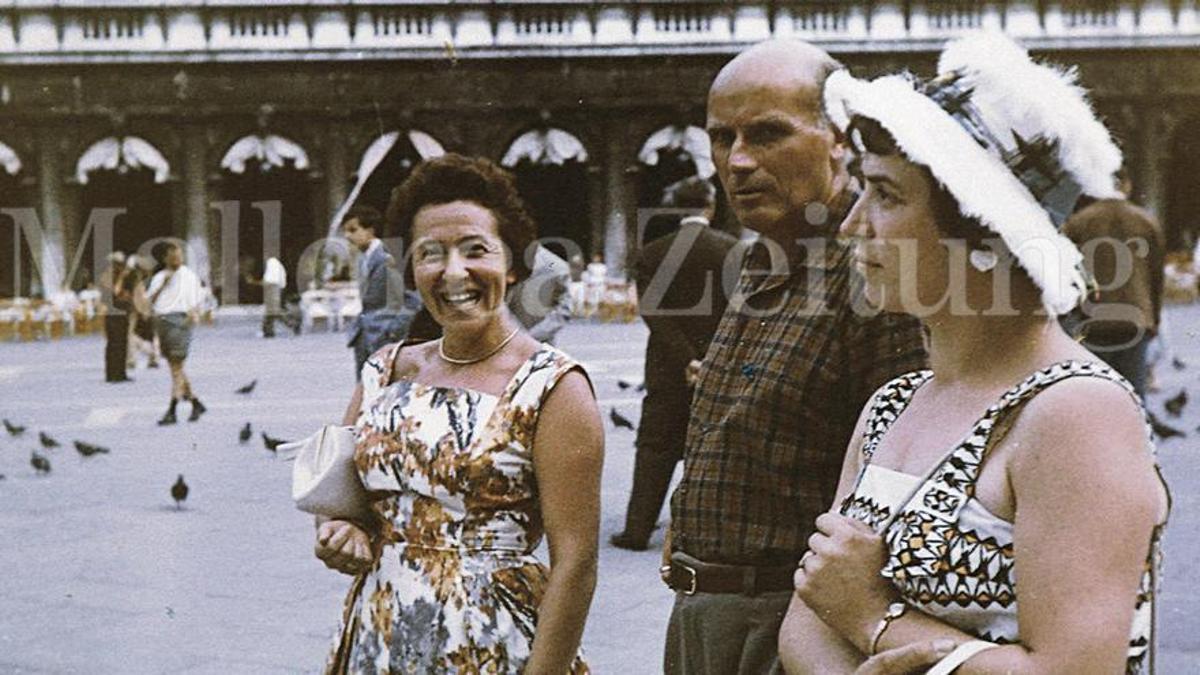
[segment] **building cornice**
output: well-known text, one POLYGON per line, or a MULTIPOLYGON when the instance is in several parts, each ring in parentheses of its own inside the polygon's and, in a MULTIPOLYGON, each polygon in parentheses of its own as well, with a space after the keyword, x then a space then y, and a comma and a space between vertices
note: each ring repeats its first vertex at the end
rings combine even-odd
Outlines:
POLYGON ((800 37, 834 52, 931 52, 962 32, 981 28, 1003 30, 1036 50, 1200 48, 1200 10, 1197 3, 1174 0, 993 0, 987 3, 958 0, 644 0, 620 2, 613 0, 457 0, 437 3, 402 0, 185 0, 174 2, 159 0, 0 0, 0 65, 43 65, 100 63, 229 63, 233 62, 632 57, 734 53, 752 43, 773 37, 800 37))

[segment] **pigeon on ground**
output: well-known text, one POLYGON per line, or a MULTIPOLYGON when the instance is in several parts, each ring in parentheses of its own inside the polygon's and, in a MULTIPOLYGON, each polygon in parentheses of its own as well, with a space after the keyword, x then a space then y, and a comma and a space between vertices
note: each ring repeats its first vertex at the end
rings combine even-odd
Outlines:
POLYGON ((1175 437, 1183 437, 1187 434, 1179 430, 1163 423, 1151 412, 1147 411, 1147 415, 1153 432, 1159 439, 1166 440, 1175 437))
POLYGON ((1183 409, 1186 405, 1188 401, 1187 389, 1181 389, 1179 393, 1164 403, 1164 409, 1173 417, 1179 417, 1183 409))
POLYGON ((60 447, 60 443, 55 439, 49 436, 44 432, 39 432, 39 439, 42 446, 47 449, 60 447))
POLYGON ((288 441, 271 437, 265 432, 261 432, 261 436, 265 447, 272 452, 276 452, 278 447, 283 444, 288 443, 288 441))
POLYGON ((615 427, 623 427, 632 431, 636 429, 633 423, 622 415, 613 407, 610 411, 610 418, 615 427))
POLYGON ((90 457, 99 454, 109 454, 110 450, 107 448, 99 446, 76 440, 74 441, 74 445, 79 454, 84 457, 90 457))
POLYGON ((256 386, 258 380, 254 379, 249 383, 237 389, 235 393, 246 395, 250 394, 256 386))
POLYGON ((189 491, 189 487, 185 481, 183 475, 179 474, 175 483, 171 486, 170 493, 176 503, 177 509, 182 510, 182 504, 187 498, 189 491))
POLYGON ((3 424, 8 433, 14 437, 22 435, 27 428, 24 426, 18 426, 11 423, 8 419, 4 419, 3 424))
POLYGON ((35 451, 32 453, 30 463, 36 472, 40 474, 48 474, 51 470, 51 465, 48 459, 35 451))
POLYGON ((250 422, 247 422, 244 427, 240 430, 239 435, 239 441, 243 444, 249 441, 252 436, 252 427, 250 422))

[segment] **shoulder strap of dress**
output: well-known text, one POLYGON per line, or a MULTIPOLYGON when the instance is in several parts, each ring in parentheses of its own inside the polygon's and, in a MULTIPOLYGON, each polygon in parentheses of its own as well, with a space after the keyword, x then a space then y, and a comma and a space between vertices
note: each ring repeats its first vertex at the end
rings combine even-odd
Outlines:
POLYGON ((1107 364, 1096 361, 1067 360, 1057 363, 1034 373, 1004 394, 999 402, 988 411, 988 415, 999 415, 1009 410, 1020 407, 1049 386, 1072 377, 1095 377, 1108 380, 1120 386, 1136 398, 1136 394, 1128 381, 1107 364))
POLYGON ((910 402, 917 389, 932 377, 932 370, 922 370, 900 375, 879 388, 869 403, 870 407, 863 432, 862 459, 853 488, 843 501, 842 508, 846 508, 850 500, 860 487, 872 458, 880 440, 910 402))
POLYGON ((404 346, 405 342, 397 342, 381 348, 371 355, 364 364, 360 376, 360 382, 363 387, 363 397, 364 403, 372 398, 390 384, 395 362, 400 350, 404 346))
POLYGON ((992 435, 997 428, 1007 429, 1002 423, 1040 392, 1052 385, 1068 378, 1082 376, 1100 377, 1121 385, 1136 398, 1131 385, 1104 363, 1071 360, 1058 363, 1034 373, 1005 392, 976 423, 964 441, 956 447, 937 465, 900 510, 921 512, 940 519, 954 521, 968 499, 974 495, 974 489, 988 450, 994 445, 992 435))
POLYGON ((881 387, 874 396, 870 404, 870 408, 863 432, 862 454, 864 466, 870 462, 880 440, 911 401, 916 391, 932 377, 932 371, 922 370, 912 372, 896 377, 881 387))
POLYGON ((531 405, 539 409, 542 402, 562 376, 576 368, 588 376, 579 363, 555 347, 543 343, 539 349, 525 362, 510 383, 503 397, 510 403, 525 406, 531 405))

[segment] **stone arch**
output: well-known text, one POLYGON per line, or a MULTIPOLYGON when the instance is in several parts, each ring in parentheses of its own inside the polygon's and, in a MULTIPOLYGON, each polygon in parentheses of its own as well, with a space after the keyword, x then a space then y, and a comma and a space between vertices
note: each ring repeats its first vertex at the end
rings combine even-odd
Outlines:
MULTIPOLYGON (((164 153, 153 143, 140 136, 119 133, 106 136, 89 144, 81 153, 74 164, 74 179, 79 184, 80 224, 86 226, 95 210, 116 208, 124 211, 112 221, 112 249, 129 253, 137 252, 146 241, 176 235, 173 189, 166 184, 172 176, 172 168, 164 153)), ((85 229, 81 231, 83 251, 91 251, 97 243, 96 232, 85 229)), ((73 285, 83 282, 79 278, 66 281, 73 285)))
POLYGON ((119 137, 114 135, 103 138, 91 144, 80 156, 76 162, 75 177, 78 182, 85 185, 89 182, 90 175, 98 171, 115 171, 122 174, 145 169, 152 172, 155 185, 165 183, 170 176, 171 168, 164 154, 153 144, 143 138, 136 136, 123 136, 119 137))
POLYGON ((245 174, 248 164, 256 162, 259 170, 265 173, 275 169, 284 169, 290 167, 302 171, 310 167, 309 153, 300 144, 289 138, 275 134, 248 134, 231 143, 221 156, 220 165, 222 170, 235 174, 245 174))
POLYGON ((654 207, 659 206, 666 187, 680 180, 693 176, 709 179, 716 173, 711 154, 711 147, 707 133, 698 126, 676 123, 662 127, 650 134, 643 143, 638 153, 639 168, 638 195, 638 207, 654 207))
MULTIPOLYGON (((10 216, 0 212, 0 297, 26 297, 31 296, 34 265, 34 261, 27 238, 16 233, 18 223, 10 216)), ((0 139, 0 208, 24 208, 33 207, 35 202, 27 171, 17 150, 0 139)))
POLYGON ((524 132, 511 141, 501 161, 502 166, 513 168, 523 163, 544 166, 550 165, 561 166, 570 162, 586 164, 590 156, 583 142, 576 135, 557 127, 538 127, 524 132))
MULTIPOLYGON (((539 125, 520 134, 509 143, 500 163, 516 176, 518 189, 537 225, 539 237, 563 238, 571 241, 582 251, 592 250, 592 228, 590 220, 588 164, 592 156, 578 137, 562 128, 539 125)), ((562 257, 567 257, 569 247, 553 245, 549 247, 562 257)))
POLYGON ((344 214, 353 206, 366 205, 385 212, 392 189, 403 181, 419 161, 444 155, 446 151, 442 143, 426 132, 413 128, 405 130, 395 129, 373 139, 359 157, 354 174, 355 183, 349 194, 335 214, 330 223, 330 237, 334 234, 344 214))
POLYGON ((314 238, 316 219, 313 199, 317 189, 312 180, 312 158, 306 147, 292 138, 267 131, 260 125, 259 131, 243 135, 229 143, 221 153, 219 163, 222 242, 236 242, 237 251, 222 251, 222 260, 236 261, 239 303, 259 304, 262 300, 261 287, 253 282, 260 279, 268 258, 277 257, 288 271, 288 288, 295 288, 297 265, 302 253, 314 238))
POLYGON ((0 169, 10 176, 15 176, 21 171, 23 164, 16 150, 6 144, 0 140, 0 169))

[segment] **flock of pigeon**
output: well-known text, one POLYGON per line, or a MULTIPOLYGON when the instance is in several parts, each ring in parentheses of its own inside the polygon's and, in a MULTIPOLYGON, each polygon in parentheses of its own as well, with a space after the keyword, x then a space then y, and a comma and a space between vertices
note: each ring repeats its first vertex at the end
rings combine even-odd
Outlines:
MULTIPOLYGON (((42 476, 50 474, 52 470, 49 452, 61 448, 61 442, 40 430, 37 436, 43 451, 32 450, 30 460, 30 464, 36 474, 42 476)), ((170 488, 170 494, 178 510, 182 510, 183 503, 187 500, 190 488, 180 473, 170 488)), ((109 448, 74 439, 73 444, 80 457, 86 459, 101 455, 112 454, 109 448)), ((0 421, 11 438, 23 438, 28 426, 16 424, 6 418, 0 421)), ((260 435, 265 448, 274 453, 279 446, 288 442, 283 439, 275 438, 262 431, 260 435)), ((247 444, 253 437, 252 424, 248 422, 239 430, 238 439, 241 444, 247 444)), ((248 395, 253 392, 258 380, 254 380, 234 391, 239 394, 248 395)), ((5 474, 0 474, 0 481, 5 478, 5 474)))
MULTIPOLYGON (((62 447, 58 440, 42 431, 37 435, 44 452, 32 451, 29 463, 37 474, 44 475, 51 473, 52 467, 49 457, 42 453, 62 447)), ((1179 437, 1185 437, 1187 433, 1162 421, 1151 410, 1146 411, 1154 435, 1163 440, 1179 437)), ((1187 389, 1181 389, 1178 393, 1165 401, 1163 407, 1170 417, 1179 418, 1188 401, 1187 389)), ((73 444, 80 457, 87 459, 97 455, 110 454, 109 448, 74 439, 73 444)), ((182 509, 183 502, 187 499, 189 487, 181 473, 170 489, 170 494, 178 509, 182 509)), ((634 423, 612 406, 608 415, 614 427, 637 431, 634 423)), ((262 431, 260 435, 265 448, 274 453, 286 440, 273 437, 262 431)), ((6 419, 2 419, 3 426, 9 435, 16 438, 22 437, 27 430, 26 426, 19 426, 6 419)), ((239 443, 245 444, 253 438, 253 426, 248 421, 240 430, 238 435, 239 443)), ((641 383, 635 385, 620 378, 617 383, 621 390, 633 389, 638 392, 644 392, 645 386, 641 383)), ((254 380, 236 390, 236 394, 247 395, 253 393, 258 381, 254 380)), ((1185 365, 1176 358, 1173 363, 1176 369, 1182 369, 1185 365)), ((0 481, 6 477, 0 474, 0 481)), ((1200 432, 1200 426, 1195 431, 1200 432)))
MULTIPOLYGON (((76 440, 72 443, 81 457, 89 458, 99 454, 109 454, 110 450, 105 447, 88 443, 83 441, 76 440)), ((30 463, 36 473, 43 475, 50 473, 52 467, 48 457, 34 449, 31 454, 30 463)), ((38 436, 40 444, 45 452, 61 447, 61 443, 56 439, 41 431, 38 436)), ((6 419, 2 419, 3 426, 11 437, 22 437, 27 430, 27 426, 19 426, 6 419)), ((4 479, 4 475, 0 474, 0 479, 4 479)))
MULTIPOLYGON (((30 464, 36 474, 45 476, 52 472, 52 464, 48 452, 61 447, 61 442, 41 430, 38 435, 43 452, 31 451, 30 464)), ((180 511, 191 489, 180 473, 168 492, 180 511)), ((111 453, 109 448, 74 439, 73 445, 80 456, 86 459, 111 453)), ((610 408, 610 419, 615 428, 623 428, 633 431, 637 429, 633 423, 614 408, 610 408)), ((274 453, 279 447, 289 441, 273 437, 261 430, 260 436, 265 448, 274 453)), ((20 426, 7 419, 3 419, 2 423, 9 436, 16 438, 22 438, 27 430, 27 426, 20 426)), ((239 431, 238 436, 239 443, 244 445, 253 438, 254 431, 251 423, 247 422, 239 431)), ((632 384, 624 380, 618 380, 618 387, 622 390, 633 389, 640 392, 645 390, 644 384, 632 384)), ((235 390, 239 395, 250 395, 256 387, 257 379, 235 390)), ((0 474, 0 481, 5 478, 4 474, 0 474)))

